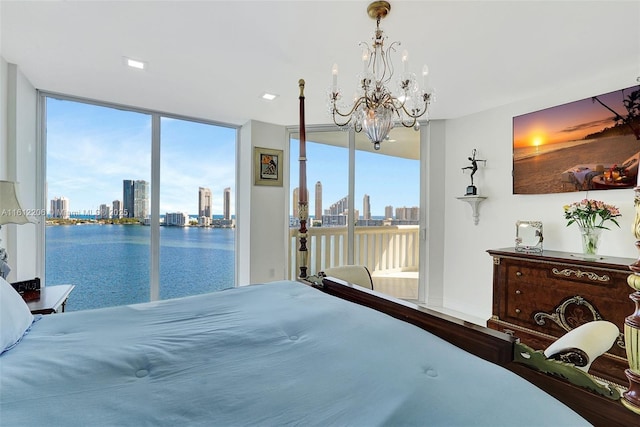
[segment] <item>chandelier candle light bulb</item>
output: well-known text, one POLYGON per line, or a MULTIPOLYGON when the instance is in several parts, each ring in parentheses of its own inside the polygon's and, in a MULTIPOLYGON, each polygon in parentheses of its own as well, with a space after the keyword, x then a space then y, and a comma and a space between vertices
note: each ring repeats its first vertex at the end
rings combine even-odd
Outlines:
POLYGON ((364 48, 362 51, 363 72, 363 76, 365 76, 366 75, 368 71, 369 59, 369 53, 368 49, 364 48))
POLYGON ((423 82, 423 87, 426 93, 427 89, 427 81, 429 70, 428 66, 426 65, 424 65, 422 70, 423 82))

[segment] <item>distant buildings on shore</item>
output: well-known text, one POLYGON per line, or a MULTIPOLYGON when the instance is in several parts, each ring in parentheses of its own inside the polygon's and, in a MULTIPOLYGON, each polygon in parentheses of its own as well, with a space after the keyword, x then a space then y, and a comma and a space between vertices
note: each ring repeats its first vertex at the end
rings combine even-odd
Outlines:
MULTIPOLYGON (((365 194, 363 198, 362 207, 362 217, 358 209, 354 209, 354 217, 356 220, 356 226, 412 225, 419 224, 420 215, 419 207, 396 207, 394 216, 394 206, 386 206, 384 218, 374 218, 371 213, 370 196, 365 194)), ((349 200, 347 196, 330 205, 328 209, 322 210, 322 185, 319 180, 315 185, 315 203, 314 210, 315 216, 308 221, 308 226, 336 227, 343 226, 347 224, 349 200)), ((290 226, 293 227, 299 226, 299 188, 297 187, 293 190, 292 199, 292 209, 293 215, 290 219, 290 226)), ((307 201, 309 200, 308 189, 307 191, 307 201)))
MULTIPOLYGON (((149 193, 150 183, 144 180, 123 180, 122 200, 113 200, 111 205, 101 204, 95 212, 75 212, 70 209, 70 200, 64 196, 51 199, 50 206, 49 218, 69 220, 73 217, 92 217, 96 220, 101 221, 119 220, 125 218, 137 219, 141 224, 150 225, 150 197, 149 193)), ((222 195, 223 207, 223 215, 222 219, 214 217, 212 212, 213 200, 212 193, 209 188, 199 187, 198 192, 198 218, 192 218, 185 212, 166 212, 163 219, 161 216, 161 225, 174 226, 230 227, 236 226, 231 214, 231 187, 225 188, 222 195)))

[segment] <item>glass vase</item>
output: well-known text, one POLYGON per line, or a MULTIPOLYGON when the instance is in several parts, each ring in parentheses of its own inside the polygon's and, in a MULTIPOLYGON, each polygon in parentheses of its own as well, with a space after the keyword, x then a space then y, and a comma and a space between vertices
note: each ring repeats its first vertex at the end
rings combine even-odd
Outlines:
POLYGON ((582 243, 583 255, 593 257, 597 256, 600 239, 602 232, 603 228, 598 228, 580 227, 582 243))

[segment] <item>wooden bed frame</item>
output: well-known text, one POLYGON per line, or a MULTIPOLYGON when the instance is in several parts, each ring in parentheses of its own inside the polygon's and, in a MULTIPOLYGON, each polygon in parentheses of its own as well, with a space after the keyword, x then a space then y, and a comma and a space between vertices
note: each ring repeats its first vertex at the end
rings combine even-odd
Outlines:
MULTIPOLYGON (((507 334, 477 325, 371 290, 331 277, 326 277, 318 288, 324 292, 355 303, 366 306, 417 326, 449 342, 454 345, 488 361, 499 365, 519 375, 565 404, 595 426, 611 427, 618 426, 640 426, 640 416, 625 408, 619 400, 613 400, 595 393, 587 389, 571 384, 567 380, 541 372, 521 363, 517 363, 514 356, 516 349, 517 339, 507 334)), ((505 408, 505 410, 518 410, 515 408, 505 408)))

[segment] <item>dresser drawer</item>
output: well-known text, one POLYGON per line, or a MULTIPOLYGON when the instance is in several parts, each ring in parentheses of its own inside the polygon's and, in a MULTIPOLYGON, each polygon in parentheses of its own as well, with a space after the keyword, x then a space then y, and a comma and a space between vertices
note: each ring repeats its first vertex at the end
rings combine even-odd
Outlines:
MULTIPOLYGON (((621 336, 609 351, 612 359, 626 361, 626 353, 623 336, 625 318, 634 312, 635 306, 628 296, 634 291, 627 285, 627 278, 631 272, 628 267, 635 259, 604 257, 597 260, 583 260, 572 254, 545 250, 540 256, 519 253, 509 250, 488 251, 493 256, 494 264, 493 293, 493 316, 488 326, 500 330, 510 329, 526 344, 540 350, 570 330, 587 322, 599 319, 611 321, 618 326, 621 336)), ((618 372, 619 376, 624 376, 624 372, 618 372)))

